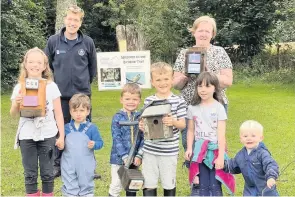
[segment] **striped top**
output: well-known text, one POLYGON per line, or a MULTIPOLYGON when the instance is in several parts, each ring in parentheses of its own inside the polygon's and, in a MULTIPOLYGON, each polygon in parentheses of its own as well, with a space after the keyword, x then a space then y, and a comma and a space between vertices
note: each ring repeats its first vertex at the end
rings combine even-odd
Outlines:
MULTIPOLYGON (((170 138, 162 140, 146 140, 144 141, 143 152, 146 152, 150 154, 157 155, 169 156, 172 155, 177 155, 179 151, 179 131, 180 130, 175 127, 173 127, 173 134, 174 134, 172 138, 170 138)), ((167 99, 168 101, 171 105, 171 109, 172 117, 175 118, 179 119, 187 117, 186 116, 186 104, 185 100, 181 97, 177 96, 172 93, 171 94, 167 99)), ((156 95, 152 95, 152 96, 147 97, 144 102, 144 105, 146 105, 152 101, 156 100, 160 100, 156 95)))

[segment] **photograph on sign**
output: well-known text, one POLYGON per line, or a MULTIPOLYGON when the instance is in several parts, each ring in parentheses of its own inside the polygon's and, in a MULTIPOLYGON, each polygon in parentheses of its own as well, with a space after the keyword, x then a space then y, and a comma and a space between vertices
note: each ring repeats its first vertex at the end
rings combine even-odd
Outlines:
POLYGON ((145 73, 143 72, 126 72, 126 83, 135 83, 139 85, 143 85, 145 82, 145 73))
POLYGON ((102 68, 100 69, 101 77, 101 82, 103 86, 108 87, 121 87, 121 77, 120 68, 102 68))

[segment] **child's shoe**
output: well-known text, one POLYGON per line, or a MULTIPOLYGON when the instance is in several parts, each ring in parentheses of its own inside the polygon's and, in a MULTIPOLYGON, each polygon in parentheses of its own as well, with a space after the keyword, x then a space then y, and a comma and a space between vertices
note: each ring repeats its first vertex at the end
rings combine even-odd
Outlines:
POLYGON ((42 193, 42 197, 45 196, 49 196, 53 197, 53 195, 54 197, 53 192, 49 193, 42 193))
POLYGON ((28 194, 26 194, 26 197, 40 197, 40 192, 39 189, 36 193, 28 194))
POLYGON ((199 184, 193 184, 191 192, 191 196, 200 196, 200 188, 199 184))

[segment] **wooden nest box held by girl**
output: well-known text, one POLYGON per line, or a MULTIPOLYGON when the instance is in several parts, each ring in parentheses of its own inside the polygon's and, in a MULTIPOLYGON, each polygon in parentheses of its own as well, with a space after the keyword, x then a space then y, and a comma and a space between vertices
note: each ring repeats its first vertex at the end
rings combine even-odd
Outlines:
POLYGON ((21 81, 21 93, 23 96, 23 100, 21 104, 20 105, 20 116, 23 117, 33 118, 36 117, 45 117, 46 99, 46 88, 47 80, 43 79, 34 79, 26 78, 25 80, 21 81))

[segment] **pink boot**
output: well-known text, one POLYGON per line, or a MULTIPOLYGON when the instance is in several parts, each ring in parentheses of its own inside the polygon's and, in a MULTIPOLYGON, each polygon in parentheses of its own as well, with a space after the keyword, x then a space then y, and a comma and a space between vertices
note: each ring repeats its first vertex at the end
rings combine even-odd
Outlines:
POLYGON ((38 192, 30 194, 26 194, 27 197, 40 197, 40 191, 38 189, 38 192))
POLYGON ((53 195, 54 197, 53 192, 49 193, 42 193, 42 197, 46 196, 50 196, 53 197, 53 195))

